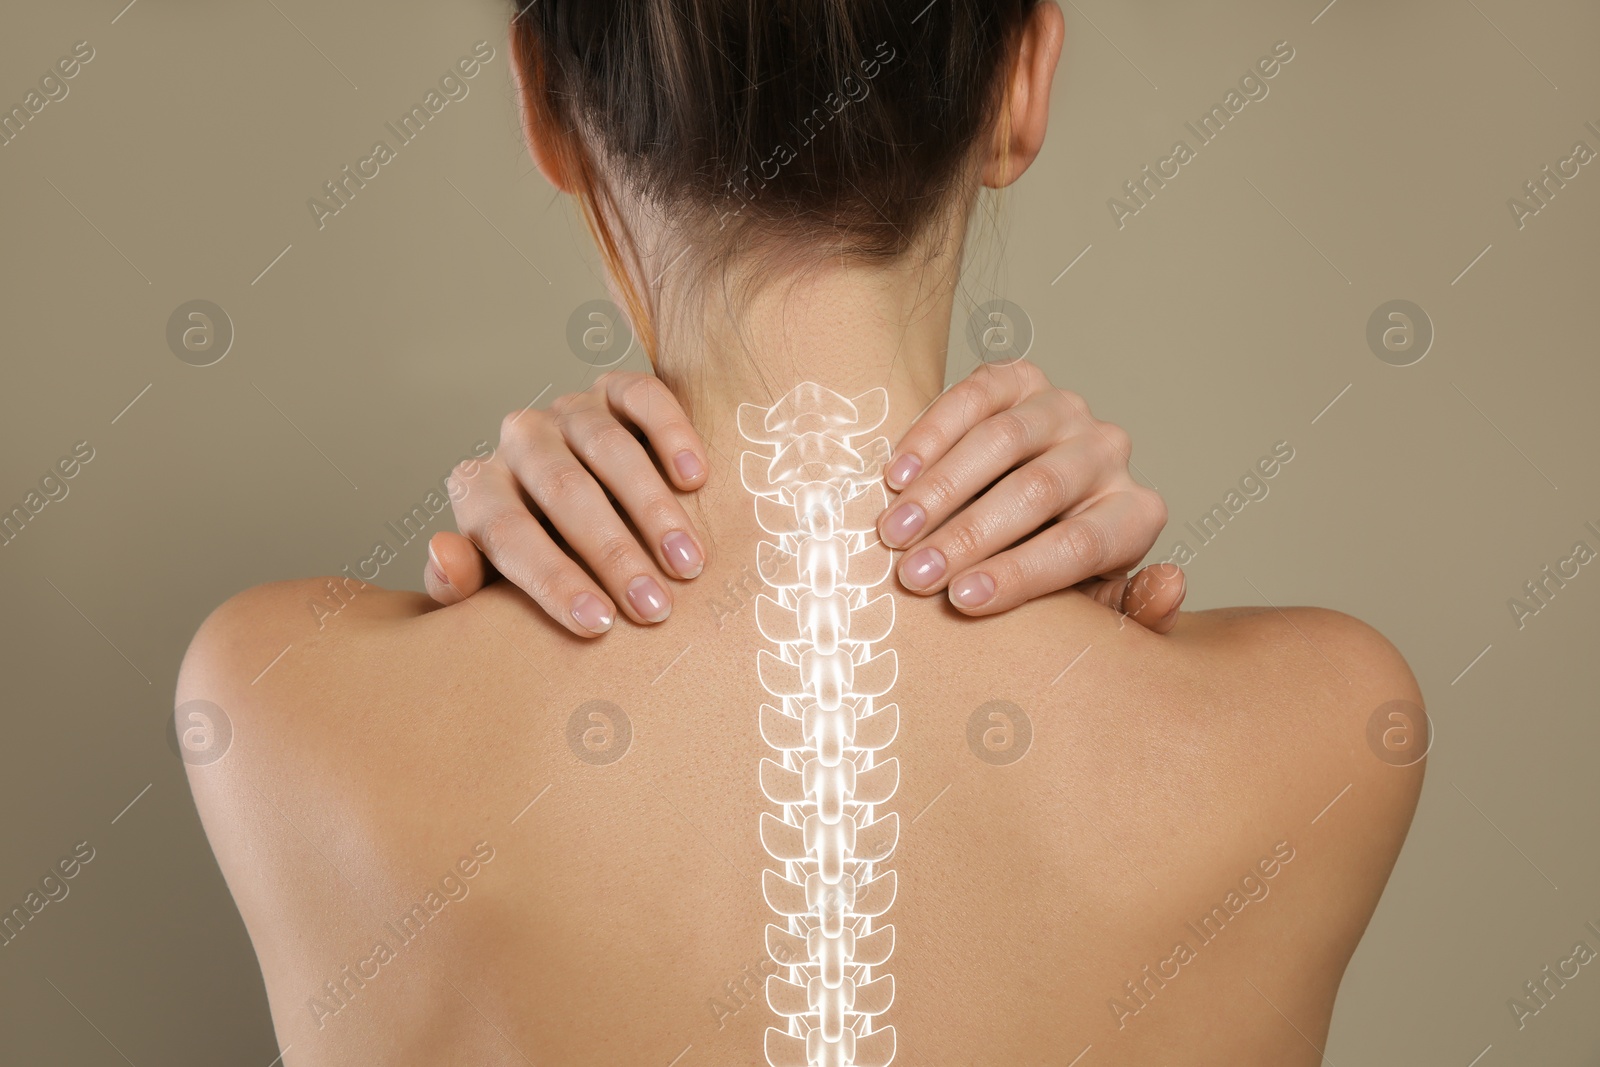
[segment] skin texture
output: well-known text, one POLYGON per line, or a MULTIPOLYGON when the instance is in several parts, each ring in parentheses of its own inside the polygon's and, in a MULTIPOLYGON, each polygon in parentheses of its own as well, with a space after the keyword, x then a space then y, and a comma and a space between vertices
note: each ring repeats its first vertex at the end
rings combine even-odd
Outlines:
MULTIPOLYGON (((758 838, 760 736, 754 610, 717 591, 753 581, 756 530, 735 486, 709 523, 719 547, 704 580, 683 591, 673 629, 621 625, 599 645, 573 638, 505 582, 453 607, 373 587, 346 592, 347 605, 319 631, 308 603, 329 596, 322 581, 276 583, 238 595, 206 621, 184 663, 177 700, 212 700, 232 718, 233 746, 218 763, 188 768, 200 815, 257 951, 286 1064, 517 1063, 665 1064, 690 1044, 695 1064, 750 1065, 771 1017, 757 983, 767 911, 758 883, 768 860, 758 838), (606 766, 579 760, 568 739, 574 710, 597 698, 620 706, 632 727, 627 754, 606 766), (482 841, 494 854, 407 946, 388 929, 482 841), (381 967, 363 963, 381 938, 398 956, 381 967), (349 1003, 307 1001, 343 980, 349 1003), (376 975, 359 988, 342 974, 347 965, 376 975), (256 685, 250 682, 287 643, 294 646, 256 685)), ((1170 636, 1156 636, 1070 591, 982 620, 896 592, 900 733, 889 752, 902 762, 897 875, 894 1023, 905 1063, 1068 1064, 1087 1044, 1116 1064, 1317 1063, 1342 971, 1376 905, 1413 813, 1423 767, 1396 768, 1376 759, 1365 743, 1368 717, 1387 700, 1422 701, 1404 661, 1377 632, 1342 614, 1304 608, 1182 613, 1170 636), (968 719, 989 700, 1008 700, 1028 714, 1034 736, 1025 757, 1007 766, 983 762, 968 745, 968 719), (1181 941, 1198 953, 1136 1013, 1120 1019, 1109 1003, 1181 941), (1266 888, 1205 945, 1189 930, 1253 873, 1266 888), (1266 879, 1257 868, 1281 841, 1294 857, 1266 879)))
MULTIPOLYGON (((692 505, 707 557, 702 577, 677 589, 671 628, 619 621, 603 642, 580 639, 509 582, 444 608, 425 596, 319 579, 256 587, 226 602, 200 628, 181 668, 176 701, 211 700, 233 724, 231 747, 218 762, 187 768, 200 816, 256 948, 286 1064, 532 1063, 738 1065, 757 1063, 769 1015, 758 982, 768 910, 761 893, 759 760, 757 650, 768 647, 755 626, 758 527, 738 475, 733 409, 809 379, 846 396, 887 388, 891 442, 939 394, 966 208, 958 203, 939 246, 919 251, 916 270, 835 265, 808 275, 806 286, 750 300, 735 329, 716 313, 663 330, 658 357, 667 377, 696 392, 695 422, 712 462, 692 505), (610 701, 629 724, 629 745, 614 763, 582 758, 586 704, 610 701), (416 903, 423 907, 404 940, 394 931, 416 903), (381 939, 394 959, 370 963, 381 939)), ((1372 914, 1410 824, 1424 770, 1385 763, 1368 746, 1368 722, 1386 702, 1422 700, 1403 658, 1373 629, 1340 613, 1299 607, 1183 613, 1162 637, 1078 592, 1056 593, 980 620, 887 583, 898 617, 885 645, 898 653, 900 791, 884 807, 901 815, 893 973, 900 1063, 1039 1064, 1129 1065, 1318 1064, 1341 974, 1372 914), (1005 766, 969 740, 973 717, 997 699, 1016 706, 1032 726, 1027 753, 1005 766), (1183 941, 1194 957, 1153 979, 1183 941), (1211 937, 1189 929, 1220 907, 1211 937)), ((1015 66, 1004 181, 1039 150, 1061 30, 1060 10, 1042 6, 1015 66)), ((641 270, 673 255, 671 243, 644 234, 641 270)), ((682 299, 669 275, 656 298, 682 299)))

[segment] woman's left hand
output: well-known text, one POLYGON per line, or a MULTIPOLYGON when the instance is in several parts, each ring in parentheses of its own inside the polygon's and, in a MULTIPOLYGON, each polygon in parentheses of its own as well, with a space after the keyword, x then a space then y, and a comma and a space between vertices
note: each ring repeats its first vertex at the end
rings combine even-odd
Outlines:
POLYGON ((1124 429, 1095 418, 1079 395, 1053 387, 1038 366, 1021 359, 1005 364, 985 364, 937 398, 900 441, 885 471, 889 487, 901 494, 878 521, 883 542, 905 552, 896 571, 905 588, 924 595, 948 589, 952 605, 973 617, 1002 612, 1041 595, 1075 586, 1157 633, 1171 630, 1186 590, 1182 570, 1170 562, 1147 567, 1131 578, 1127 574, 1149 551, 1166 523, 1166 506, 1157 492, 1134 481, 1127 470, 1132 441, 1124 429))

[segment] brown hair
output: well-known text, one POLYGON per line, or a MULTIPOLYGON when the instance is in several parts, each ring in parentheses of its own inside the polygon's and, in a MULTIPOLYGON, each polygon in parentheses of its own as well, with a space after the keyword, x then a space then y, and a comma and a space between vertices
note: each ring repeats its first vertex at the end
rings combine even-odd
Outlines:
POLYGON ((717 256, 736 247, 818 245, 831 254, 886 261, 906 252, 959 189, 960 172, 1005 97, 1006 79, 999 77, 1037 0, 517 0, 512 28, 532 113, 558 166, 565 173, 609 269, 618 281, 644 349, 654 363, 655 340, 644 300, 624 266, 621 244, 607 217, 618 217, 616 192, 600 175, 612 175, 627 192, 682 223, 699 256, 717 256))

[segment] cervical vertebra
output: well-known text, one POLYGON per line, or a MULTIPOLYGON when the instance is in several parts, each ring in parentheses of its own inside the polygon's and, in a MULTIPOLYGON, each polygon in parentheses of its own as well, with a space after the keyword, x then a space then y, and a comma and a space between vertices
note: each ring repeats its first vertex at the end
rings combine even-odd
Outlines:
POLYGON ((895 901, 895 873, 881 869, 898 841, 898 815, 876 813, 898 787, 898 760, 877 761, 898 732, 898 706, 874 704, 894 685, 898 664, 893 650, 873 651, 893 627, 893 598, 887 593, 869 600, 869 590, 887 579, 892 557, 875 533, 876 518, 887 502, 880 471, 891 451, 885 437, 866 438, 887 416, 887 392, 879 387, 851 400, 813 383, 803 383, 770 408, 741 404, 738 424, 743 437, 763 450, 743 452, 742 483, 755 496, 758 525, 778 539, 758 546, 759 571, 773 594, 757 597, 757 626, 777 650, 757 653, 760 683, 780 703, 760 708, 761 735, 779 756, 760 761, 760 786, 781 813, 761 813, 761 841, 782 868, 763 872, 764 898, 786 923, 766 927, 766 950, 783 969, 767 981, 768 1004, 788 1025, 766 1030, 765 1053, 770 1067, 887 1067, 895 1053, 895 1029, 876 1025, 894 998, 893 977, 880 971, 894 948, 894 927, 873 925, 895 901))

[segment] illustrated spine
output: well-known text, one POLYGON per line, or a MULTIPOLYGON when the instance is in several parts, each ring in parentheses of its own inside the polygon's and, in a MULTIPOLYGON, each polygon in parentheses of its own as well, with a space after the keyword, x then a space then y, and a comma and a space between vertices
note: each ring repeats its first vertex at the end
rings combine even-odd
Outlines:
POLYGON ((761 841, 777 865, 762 872, 765 900, 782 921, 766 926, 766 949, 781 970, 767 979, 767 1004, 786 1024, 767 1029, 764 1049, 769 1067, 886 1067, 895 1056, 895 1028, 879 1023, 893 1002, 894 980, 884 969, 894 948, 894 926, 877 924, 894 902, 897 875, 885 866, 898 841, 898 814, 879 812, 898 787, 899 760, 881 755, 898 733, 898 706, 880 701, 896 682, 897 655, 882 645, 894 622, 893 597, 870 592, 888 579, 892 556, 876 535, 876 518, 888 501, 880 471, 890 452, 887 439, 871 435, 887 415, 887 393, 877 388, 852 399, 807 382, 769 408, 743 404, 738 415, 741 433, 754 447, 741 455, 741 479, 755 498, 758 525, 775 539, 758 544, 758 569, 768 590, 757 597, 756 623, 771 647, 758 651, 758 678, 775 701, 760 707, 761 734, 773 753, 760 761, 761 791, 776 809, 760 813, 761 841))

